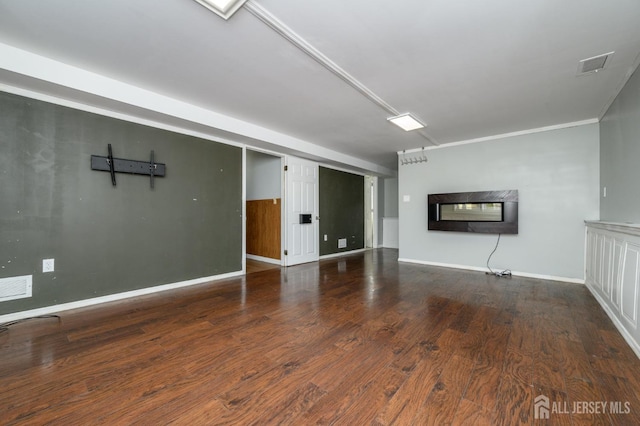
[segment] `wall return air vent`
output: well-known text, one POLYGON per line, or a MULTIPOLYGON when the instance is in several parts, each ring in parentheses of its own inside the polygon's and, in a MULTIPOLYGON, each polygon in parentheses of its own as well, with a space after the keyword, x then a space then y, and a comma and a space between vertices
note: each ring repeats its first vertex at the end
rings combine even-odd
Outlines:
POLYGON ((611 52, 589 58, 579 61, 577 73, 578 75, 585 74, 593 72, 597 72, 605 67, 609 63, 610 59, 614 52, 611 52))
POLYGON ((0 279, 0 302, 16 299, 32 297, 32 275, 25 275, 27 276, 22 276, 3 278, 0 279))

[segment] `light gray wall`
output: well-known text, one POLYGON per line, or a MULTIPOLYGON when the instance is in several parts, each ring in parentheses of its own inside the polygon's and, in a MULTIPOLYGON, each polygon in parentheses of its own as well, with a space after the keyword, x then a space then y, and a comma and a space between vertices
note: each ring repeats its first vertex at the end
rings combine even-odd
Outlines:
POLYGON ((400 258, 474 267, 483 267, 496 242, 497 235, 435 231, 427 231, 427 194, 438 193, 514 189, 519 190, 519 235, 502 235, 500 246, 492 258, 491 265, 494 269, 510 269, 517 272, 577 279, 584 279, 584 219, 597 220, 599 216, 599 133, 598 124, 582 126, 453 147, 429 150, 429 163, 399 166, 400 258), (410 195, 410 202, 403 202, 403 195, 410 195))
POLYGON ((640 71, 636 70, 623 89, 612 104, 600 123, 600 155, 601 187, 600 191, 601 201, 601 221, 640 223, 640 191, 638 186, 640 179, 640 71), (607 196, 603 197, 605 186, 607 190, 607 196))
POLYGON ((384 180, 384 190, 385 194, 384 205, 384 217, 398 217, 398 178, 390 178, 384 180))
POLYGON ((384 246, 385 237, 383 223, 384 225, 384 218, 398 218, 398 178, 379 178, 378 183, 378 246, 384 246))
POLYGON ((276 156, 271 155, 255 151, 247 150, 246 155, 246 167, 247 171, 246 178, 246 200, 255 200, 277 198, 281 198, 281 158, 276 156))

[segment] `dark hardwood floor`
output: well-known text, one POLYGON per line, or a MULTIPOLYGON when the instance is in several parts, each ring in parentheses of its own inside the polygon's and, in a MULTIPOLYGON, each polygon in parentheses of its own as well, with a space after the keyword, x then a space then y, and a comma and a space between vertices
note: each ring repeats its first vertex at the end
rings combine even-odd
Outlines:
POLYGON ((280 269, 281 267, 280 265, 259 261, 251 259, 246 259, 246 274, 250 274, 267 270, 272 269, 280 269))
POLYGON ((550 418, 543 424, 640 424, 640 363, 585 286, 530 279, 493 277, 481 273, 397 263, 397 251, 381 249, 294 267, 270 269, 238 278, 61 313, 61 320, 43 319, 16 324, 0 336, 0 424, 118 425, 123 424, 342 424, 346 425, 381 424, 446 424, 495 425, 538 424, 534 417, 534 399, 542 394, 549 398, 550 418), (614 404, 593 412, 600 401, 614 404))

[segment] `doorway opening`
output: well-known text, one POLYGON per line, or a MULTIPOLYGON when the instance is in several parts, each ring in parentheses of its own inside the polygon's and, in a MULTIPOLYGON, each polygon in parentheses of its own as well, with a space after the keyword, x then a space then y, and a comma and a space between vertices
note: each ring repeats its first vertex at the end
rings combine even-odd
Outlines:
POLYGON ((377 177, 369 176, 364 176, 364 196, 365 200, 364 204, 365 212, 364 210, 365 226, 364 234, 365 238, 365 248, 376 248, 377 246, 376 236, 377 224, 376 210, 377 202, 377 177))
POLYGON ((285 183, 286 190, 285 194, 286 202, 285 214, 286 218, 286 248, 284 265, 290 266, 319 260, 319 170, 319 166, 316 162, 292 156, 286 156, 286 162, 285 183))
POLYGON ((250 149, 246 149, 246 174, 245 221, 246 231, 245 236, 246 272, 268 269, 269 265, 278 266, 283 265, 282 237, 283 233, 283 166, 284 158, 270 153, 250 149))

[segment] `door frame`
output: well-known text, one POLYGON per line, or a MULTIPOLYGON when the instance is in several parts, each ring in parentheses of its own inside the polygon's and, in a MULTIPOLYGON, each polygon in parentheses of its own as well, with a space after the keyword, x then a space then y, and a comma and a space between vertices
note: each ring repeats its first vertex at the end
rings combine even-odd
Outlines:
POLYGON ((379 246, 378 241, 378 183, 378 176, 364 175, 365 188, 362 189, 365 191, 365 248, 376 248, 379 246), (370 234, 371 242, 371 246, 367 246, 367 223, 369 223, 371 235, 370 234))
MULTIPOLYGON (((380 188, 378 175, 377 176, 363 172, 355 171, 354 170, 324 163, 319 163, 319 167, 341 171, 355 175, 364 176, 365 185, 367 178, 370 178, 374 188, 373 193, 373 219, 372 226, 373 230, 372 243, 372 248, 377 248, 382 246, 382 242, 378 240, 380 233, 377 226, 380 224, 380 206, 378 205, 380 188)), ((362 191, 365 191, 364 186, 362 191)), ((367 206, 365 206, 366 211, 367 206)), ((365 229, 366 231, 366 224, 365 229)), ((366 243, 365 248, 366 250, 366 243)))
POLYGON ((289 234, 291 231, 290 226, 289 207, 290 200, 287 193, 289 193, 287 171, 284 170, 290 166, 291 159, 298 159, 305 162, 314 163, 317 168, 316 185, 316 191, 314 195, 315 201, 314 199, 315 210, 312 214, 312 222, 314 227, 315 241, 317 255, 315 261, 319 260, 320 257, 319 252, 320 245, 319 236, 319 211, 319 169, 322 165, 316 161, 292 155, 285 155, 284 157, 283 177, 284 191, 285 197, 283 198, 284 220, 284 224, 283 229, 284 233, 283 238, 285 242, 283 248, 283 266, 293 266, 289 261, 289 256, 285 255, 284 251, 289 249, 289 234))
MULTIPOLYGON (((373 222, 373 249, 380 246, 378 227, 379 219, 379 208, 378 204, 379 194, 379 180, 377 176, 372 175, 333 165, 327 164, 266 149, 252 146, 242 145, 242 166, 243 170, 242 193, 242 272, 246 275, 246 223, 247 171, 246 152, 249 150, 269 155, 280 158, 281 218, 280 255, 280 266, 287 266, 287 260, 285 253, 288 243, 288 219, 287 215, 288 201, 285 168, 289 162, 289 158, 299 158, 306 161, 316 162, 317 166, 346 172, 367 177, 371 177, 374 187, 373 195, 374 197, 373 207, 374 205, 373 222)), ((318 251, 320 241, 316 240, 318 251)), ((319 227, 317 219, 315 225, 319 227)), ((316 205, 316 209, 319 209, 319 205, 316 205)))
POLYGON ((243 171, 242 198, 242 218, 243 216, 242 227, 243 236, 242 243, 242 248, 243 252, 242 259, 242 272, 246 275, 246 261, 247 257, 246 236, 246 218, 247 188, 247 152, 248 150, 265 154, 280 158, 280 179, 281 209, 280 213, 281 224, 280 247, 280 265, 285 267, 285 258, 284 253, 286 242, 286 232, 285 228, 286 220, 286 213, 285 204, 286 200, 284 167, 286 163, 286 155, 278 152, 251 146, 244 145, 242 153, 243 171))

